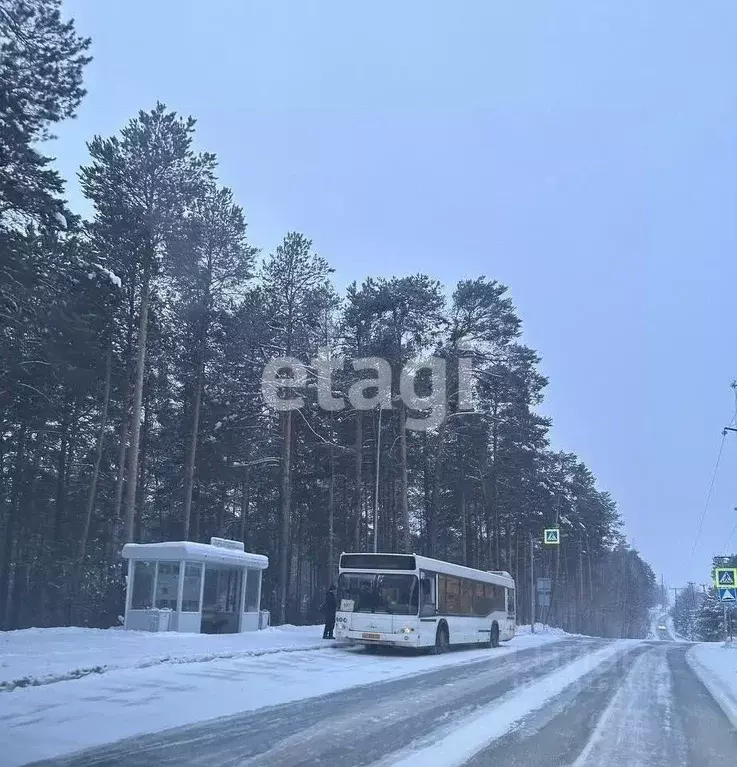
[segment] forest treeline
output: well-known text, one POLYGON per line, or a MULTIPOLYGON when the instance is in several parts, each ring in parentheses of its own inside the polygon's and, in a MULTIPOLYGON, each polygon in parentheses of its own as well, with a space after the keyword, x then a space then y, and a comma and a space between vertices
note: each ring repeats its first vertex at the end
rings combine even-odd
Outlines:
MULTIPOLYGON (((274 622, 313 620, 319 592, 334 578, 340 551, 372 548, 374 504, 379 506, 378 547, 384 551, 414 551, 480 568, 509 570, 518 581, 518 621, 530 622, 529 561, 532 537, 537 573, 554 578, 552 602, 542 618, 567 629, 610 636, 644 636, 657 590, 652 570, 626 542, 616 504, 577 455, 550 448, 550 421, 538 413, 546 385, 537 353, 521 341, 521 322, 507 287, 483 275, 444 289, 431 275, 375 276, 338 292, 330 265, 305 233, 289 232, 270 254, 249 240, 246 217, 231 191, 218 183, 216 155, 195 149, 195 121, 160 104, 147 105, 113 136, 91 136, 79 182, 92 214, 82 219, 64 201, 64 182, 43 150, 55 123, 72 117, 84 95, 83 74, 92 47, 60 13, 59 0, 0 0, 0 626, 114 625, 122 609, 121 546, 127 541, 239 539, 248 550, 269 555, 263 598, 274 622), (394 375, 390 410, 323 410, 309 391, 302 409, 279 413, 265 404, 260 384, 265 363, 279 355, 310 361, 324 348, 348 360, 375 355, 388 361, 394 375), (435 429, 407 430, 406 419, 416 416, 398 392, 398 372, 410 361, 429 353, 447 360, 448 410, 435 429), (474 414, 458 410, 458 359, 473 363, 474 414), (562 545, 542 549, 542 528, 558 523, 562 545)), ((344 396, 353 381, 347 370, 334 375, 333 389, 344 396)))
POLYGON ((737 553, 730 556, 718 556, 713 558, 710 583, 698 584, 691 582, 684 587, 676 590, 674 604, 671 610, 675 631, 682 637, 689 640, 709 642, 723 640, 726 633, 733 637, 737 634, 737 608, 732 602, 723 603, 719 601, 714 581, 715 568, 737 568, 737 553))

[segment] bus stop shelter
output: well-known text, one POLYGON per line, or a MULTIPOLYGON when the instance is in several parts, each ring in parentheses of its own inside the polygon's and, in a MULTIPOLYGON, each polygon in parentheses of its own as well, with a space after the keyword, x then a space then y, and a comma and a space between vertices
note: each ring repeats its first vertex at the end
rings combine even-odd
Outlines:
POLYGON ((128 570, 124 627, 133 630, 190 632, 197 633, 237 633, 259 629, 262 625, 260 608, 262 573, 268 566, 268 558, 262 555, 245 552, 242 542, 212 537, 210 544, 186 541, 136 544, 124 544, 122 555, 128 562, 128 570))

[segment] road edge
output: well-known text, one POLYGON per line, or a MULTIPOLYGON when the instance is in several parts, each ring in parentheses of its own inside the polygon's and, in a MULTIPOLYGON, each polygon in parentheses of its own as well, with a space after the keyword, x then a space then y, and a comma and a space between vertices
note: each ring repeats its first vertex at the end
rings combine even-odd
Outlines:
POLYGON ((687 663, 693 672, 706 688, 714 700, 719 706, 734 728, 737 729, 737 700, 714 675, 698 658, 694 652, 696 645, 686 652, 685 657, 687 663))

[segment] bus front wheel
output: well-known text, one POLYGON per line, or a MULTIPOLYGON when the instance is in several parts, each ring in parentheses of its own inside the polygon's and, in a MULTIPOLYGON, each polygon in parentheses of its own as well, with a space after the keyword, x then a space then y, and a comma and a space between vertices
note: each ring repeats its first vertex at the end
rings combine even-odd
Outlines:
POLYGON ((432 650, 432 654, 438 655, 447 651, 449 646, 449 639, 448 630, 445 625, 440 625, 437 630, 436 635, 435 644, 432 650))
POLYGON ((499 627, 496 622, 492 624, 490 635, 490 646, 493 648, 499 647, 500 642, 499 637, 499 627))

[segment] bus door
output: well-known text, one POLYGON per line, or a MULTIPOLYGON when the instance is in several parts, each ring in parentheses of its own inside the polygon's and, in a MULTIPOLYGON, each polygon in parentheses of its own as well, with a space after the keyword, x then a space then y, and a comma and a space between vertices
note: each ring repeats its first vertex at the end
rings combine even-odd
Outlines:
POLYGON ((435 573, 424 571, 420 571, 419 592, 420 607, 419 612, 420 617, 435 617, 437 614, 437 577, 435 573))

